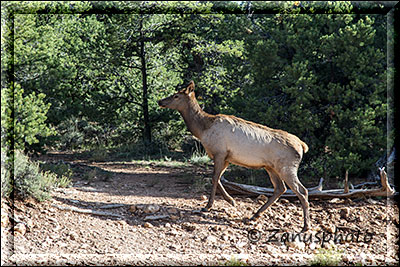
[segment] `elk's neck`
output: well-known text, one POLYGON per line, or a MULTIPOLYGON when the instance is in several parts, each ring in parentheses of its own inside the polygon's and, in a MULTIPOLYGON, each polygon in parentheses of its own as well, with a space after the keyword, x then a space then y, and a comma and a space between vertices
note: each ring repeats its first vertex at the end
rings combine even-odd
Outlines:
POLYGON ((196 99, 192 99, 188 104, 187 108, 179 111, 181 114, 184 120, 187 127, 192 134, 201 140, 201 139, 203 132, 209 128, 215 116, 209 114, 203 111, 199 105, 196 99))

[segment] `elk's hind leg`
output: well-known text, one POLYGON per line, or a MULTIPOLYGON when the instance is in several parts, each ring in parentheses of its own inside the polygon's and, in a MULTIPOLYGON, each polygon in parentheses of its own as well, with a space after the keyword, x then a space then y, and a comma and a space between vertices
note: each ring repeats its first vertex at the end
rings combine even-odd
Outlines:
POLYGON ((298 178, 297 174, 298 173, 293 170, 291 170, 282 175, 282 178, 292 191, 296 194, 300 201, 302 206, 303 211, 304 225, 302 230, 300 231, 304 232, 308 230, 310 219, 309 212, 308 191, 302 184, 298 178))
POLYGON ((285 192, 286 192, 286 187, 283 181, 279 177, 275 171, 268 169, 266 169, 270 177, 270 179, 274 187, 274 192, 273 194, 263 206, 249 219, 251 220, 255 220, 260 217, 261 214, 271 205, 285 192))

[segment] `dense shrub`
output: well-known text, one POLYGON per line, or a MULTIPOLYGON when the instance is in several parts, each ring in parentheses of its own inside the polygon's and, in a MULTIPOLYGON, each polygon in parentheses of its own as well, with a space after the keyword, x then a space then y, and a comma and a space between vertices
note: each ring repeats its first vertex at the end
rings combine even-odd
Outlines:
POLYGON ((10 176, 9 166, 10 166, 8 158, 5 152, 2 147, 1 154, 1 195, 2 197, 7 196, 11 193, 11 188, 12 188, 10 176))
MULTIPOLYGON (((14 191, 14 196, 18 198, 24 199, 32 197, 40 201, 42 201, 50 198, 51 190, 57 187, 65 187, 69 185, 71 172, 60 172, 58 169, 59 175, 49 170, 45 171, 40 169, 39 164, 32 161, 25 155, 19 151, 16 150, 14 160, 14 177, 10 178, 11 189, 14 191)), ((9 194, 12 190, 7 190, 9 194)), ((55 170, 56 168, 52 167, 51 169, 55 170)), ((65 169, 64 166, 61 170, 65 169)))

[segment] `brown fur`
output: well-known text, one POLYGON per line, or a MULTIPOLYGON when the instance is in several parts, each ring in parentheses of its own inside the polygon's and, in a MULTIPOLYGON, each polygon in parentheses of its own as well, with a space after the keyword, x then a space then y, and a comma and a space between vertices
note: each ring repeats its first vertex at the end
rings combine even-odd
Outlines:
POLYGON ((306 153, 308 151, 308 147, 307 144, 300 140, 298 137, 283 130, 270 128, 266 126, 250 121, 245 120, 241 118, 231 115, 218 114, 217 117, 225 117, 235 121, 239 124, 245 124, 250 125, 253 127, 260 128, 269 132, 273 134, 275 138, 276 138, 282 141, 289 146, 293 147, 296 151, 300 154, 306 153), (298 150, 301 148, 302 150, 303 151, 298 150), (301 147, 299 147, 300 144, 301 147))
POLYGON ((269 199, 254 215, 252 219, 258 218, 262 212, 278 199, 286 190, 285 182, 299 198, 302 205, 304 217, 304 224, 303 231, 307 230, 309 221, 309 215, 308 192, 298 179, 297 174, 297 170, 302 157, 308 150, 308 146, 296 136, 285 131, 275 129, 230 115, 212 115, 203 111, 197 102, 194 91, 194 83, 192 80, 189 85, 184 89, 173 95, 159 101, 160 106, 178 110, 181 114, 190 132, 202 142, 210 158, 214 160, 213 188, 207 206, 203 209, 206 211, 212 207, 214 200, 217 187, 226 201, 235 206, 235 203, 233 199, 225 190, 220 180, 222 175, 230 163, 252 168, 265 168, 269 175, 274 188, 274 193, 269 199), (258 144, 261 144, 263 149, 274 155, 271 162, 271 156, 265 157, 264 150, 259 150, 257 150, 258 144), (252 150, 247 150, 248 155, 242 152, 247 149, 254 149, 254 141, 259 142, 255 149, 261 154, 254 154, 252 150), (237 126, 245 130, 241 132, 241 135, 231 135, 237 126), (237 142, 235 138, 239 138, 243 143, 237 142), (235 155, 230 149, 234 148, 235 155), (252 139, 248 136, 252 136, 257 139, 252 139), (262 131, 255 130, 260 128, 262 131))

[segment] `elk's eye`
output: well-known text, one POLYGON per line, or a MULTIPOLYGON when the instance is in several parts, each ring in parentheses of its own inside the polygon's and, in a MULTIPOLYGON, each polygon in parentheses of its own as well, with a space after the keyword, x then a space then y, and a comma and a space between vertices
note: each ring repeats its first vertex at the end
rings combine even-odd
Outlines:
POLYGON ((174 95, 175 100, 177 97, 178 99, 178 95, 174 95))

